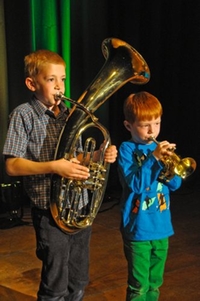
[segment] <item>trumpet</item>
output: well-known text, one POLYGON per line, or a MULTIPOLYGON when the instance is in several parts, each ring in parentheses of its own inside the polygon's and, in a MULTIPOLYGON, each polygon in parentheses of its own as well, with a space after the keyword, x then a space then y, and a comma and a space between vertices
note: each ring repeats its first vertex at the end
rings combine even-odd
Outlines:
MULTIPOLYGON (((170 150, 172 153, 172 155, 164 155, 162 159, 161 160, 164 165, 165 168, 164 169, 162 177, 165 178, 169 179, 173 177, 175 174, 179 176, 183 179, 184 179, 191 175, 196 169, 196 161, 192 158, 191 157, 181 158, 173 151, 176 149, 170 149, 170 150)), ((147 138, 151 141, 154 141, 158 146, 159 142, 153 137, 152 137, 147 138)))

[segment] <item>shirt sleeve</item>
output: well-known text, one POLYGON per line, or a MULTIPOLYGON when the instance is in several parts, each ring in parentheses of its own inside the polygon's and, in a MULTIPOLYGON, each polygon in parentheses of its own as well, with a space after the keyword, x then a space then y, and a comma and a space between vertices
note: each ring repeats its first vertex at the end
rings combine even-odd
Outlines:
POLYGON ((23 116, 20 112, 14 111, 10 117, 9 121, 9 125, 5 142, 3 150, 3 154, 8 156, 19 157, 25 157, 26 152, 27 148, 28 138, 29 140, 28 130, 28 126, 30 122, 27 123, 27 126, 25 126, 26 122, 23 117, 23 116))

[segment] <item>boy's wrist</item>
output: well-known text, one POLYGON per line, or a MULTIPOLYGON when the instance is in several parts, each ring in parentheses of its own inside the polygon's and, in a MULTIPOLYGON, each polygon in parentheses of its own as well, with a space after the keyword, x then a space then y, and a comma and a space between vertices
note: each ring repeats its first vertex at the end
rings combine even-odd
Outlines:
POLYGON ((159 161, 159 158, 155 155, 153 153, 154 158, 158 161, 159 161))

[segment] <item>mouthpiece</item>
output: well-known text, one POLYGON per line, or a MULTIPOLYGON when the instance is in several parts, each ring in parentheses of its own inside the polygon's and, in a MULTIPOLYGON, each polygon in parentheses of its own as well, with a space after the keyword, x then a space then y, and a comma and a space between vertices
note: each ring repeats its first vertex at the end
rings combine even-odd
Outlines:
POLYGON ((160 143, 152 136, 148 137, 149 142, 150 141, 154 141, 157 145, 158 144, 160 143))
POLYGON ((62 100, 63 94, 61 91, 60 91, 56 92, 56 94, 54 96, 55 100, 62 100))
MULTIPOLYGON (((158 145, 160 143, 154 138, 156 137, 150 136, 148 139, 148 140, 153 141, 158 145)), ((169 148, 166 150, 173 152, 176 150, 176 147, 171 147, 173 148, 169 148)))

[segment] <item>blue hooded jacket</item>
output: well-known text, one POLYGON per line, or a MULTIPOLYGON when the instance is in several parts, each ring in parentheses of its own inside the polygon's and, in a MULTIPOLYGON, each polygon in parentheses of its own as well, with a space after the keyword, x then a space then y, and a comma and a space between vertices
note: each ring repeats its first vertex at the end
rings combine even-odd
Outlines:
POLYGON ((138 144, 132 141, 128 141, 122 143, 119 149, 118 163, 119 171, 119 176, 123 191, 122 190, 121 207, 121 227, 122 235, 129 240, 138 241, 142 241, 162 239, 170 236, 174 234, 174 232, 171 220, 170 205, 170 191, 174 191, 180 187, 182 182, 182 178, 176 175, 170 180, 161 179, 160 175, 163 170, 164 166, 162 162, 157 160, 152 153, 157 146, 155 142, 148 144, 138 144))

